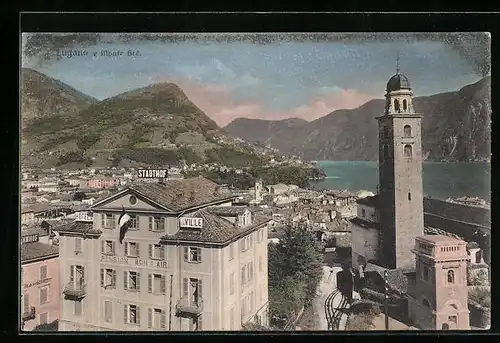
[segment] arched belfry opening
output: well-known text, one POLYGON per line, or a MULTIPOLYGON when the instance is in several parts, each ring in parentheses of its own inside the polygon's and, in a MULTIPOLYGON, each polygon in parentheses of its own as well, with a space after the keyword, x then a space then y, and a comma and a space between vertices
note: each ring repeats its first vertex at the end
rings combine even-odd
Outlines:
POLYGON ((407 100, 405 99, 403 99, 403 111, 406 112, 408 108, 407 104, 407 100))

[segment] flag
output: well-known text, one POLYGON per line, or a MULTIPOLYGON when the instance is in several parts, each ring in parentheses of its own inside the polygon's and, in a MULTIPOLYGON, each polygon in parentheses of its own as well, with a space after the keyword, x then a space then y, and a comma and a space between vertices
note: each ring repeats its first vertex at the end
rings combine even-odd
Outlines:
POLYGON ((130 216, 126 213, 124 208, 122 206, 122 212, 119 218, 118 223, 120 229, 119 236, 119 241, 121 245, 129 226, 130 224, 130 216))

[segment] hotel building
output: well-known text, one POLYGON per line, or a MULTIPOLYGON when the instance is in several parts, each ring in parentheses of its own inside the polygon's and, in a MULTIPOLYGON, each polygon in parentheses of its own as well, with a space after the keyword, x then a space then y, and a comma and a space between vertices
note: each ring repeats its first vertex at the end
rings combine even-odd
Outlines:
POLYGON ((53 245, 40 242, 38 234, 28 234, 22 231, 21 240, 21 247, 20 252, 21 256, 21 329, 24 331, 31 331, 37 326, 43 324, 48 324, 59 318, 59 312, 60 306, 59 302, 60 292, 58 247, 53 245))
POLYGON ((144 183, 133 185, 93 205, 91 218, 81 217, 74 223, 60 230, 61 278, 61 315, 58 331, 185 331, 208 330, 240 330, 244 322, 257 321, 264 325, 268 323, 267 218, 254 214, 246 207, 232 206, 233 196, 220 189, 218 185, 202 177, 181 180, 170 180, 165 183, 144 183), (120 245, 118 221, 124 210, 131 218, 131 225, 120 245))

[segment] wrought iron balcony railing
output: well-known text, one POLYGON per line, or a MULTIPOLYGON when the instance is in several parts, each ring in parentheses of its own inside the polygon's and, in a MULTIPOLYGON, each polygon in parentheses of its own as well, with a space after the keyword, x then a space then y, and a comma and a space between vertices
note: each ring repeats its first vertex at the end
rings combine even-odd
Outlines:
POLYGON ((84 283, 78 284, 68 283, 64 288, 63 292, 66 296, 78 299, 80 299, 86 296, 86 284, 84 283))
POLYGON ((35 319, 36 315, 36 311, 34 306, 30 306, 30 307, 28 311, 23 313, 22 316, 22 320, 25 321, 33 319, 35 319))
POLYGON ((186 314, 187 315, 193 315, 198 316, 202 314, 203 310, 203 300, 201 299, 196 300, 198 301, 194 301, 188 298, 181 298, 178 302, 176 306, 176 310, 178 315, 186 314))

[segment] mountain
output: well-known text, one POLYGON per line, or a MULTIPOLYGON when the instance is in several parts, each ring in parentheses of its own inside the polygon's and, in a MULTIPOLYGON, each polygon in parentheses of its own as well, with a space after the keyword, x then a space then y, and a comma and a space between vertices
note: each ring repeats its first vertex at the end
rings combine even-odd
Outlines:
MULTIPOLYGON (((383 113, 385 101, 381 99, 374 99, 357 108, 348 110, 338 110, 311 122, 299 122, 287 128, 286 121, 270 122, 271 121, 237 118, 223 129, 245 140, 264 142, 283 152, 296 155, 308 160, 378 160, 378 133, 376 117, 383 113)), ((458 91, 438 94, 424 97, 417 97, 413 100, 415 111, 423 114, 422 130, 424 158, 433 161, 481 161, 490 159, 491 127, 491 101, 490 88, 491 80, 488 76, 473 84, 467 85, 458 91)))
MULTIPOLYGON (((222 132, 215 122, 193 104, 175 83, 159 83, 120 94, 101 101, 93 100, 68 86, 64 88, 73 92, 54 91, 54 85, 65 85, 38 72, 29 71, 27 73, 51 82, 30 82, 31 88, 23 87, 22 93, 29 92, 29 97, 41 107, 47 108, 47 112, 28 121, 22 132, 23 143, 21 153, 23 166, 41 166, 46 167, 63 166, 70 167, 118 165, 123 166, 144 166, 172 164, 185 160, 189 163, 204 161, 241 164, 250 163, 258 158, 249 146, 222 132), (72 94, 74 100, 79 93, 78 101, 74 104, 81 104, 80 109, 75 105, 71 112, 62 111, 50 112, 50 104, 63 103, 68 94, 72 94)), ((22 115, 27 110, 22 103, 22 115)))
POLYGON ((76 113, 86 108, 99 100, 82 93, 68 85, 58 80, 54 79, 35 70, 28 68, 23 68, 21 75, 21 95, 22 121, 23 125, 35 119, 48 117, 61 114, 76 113))

